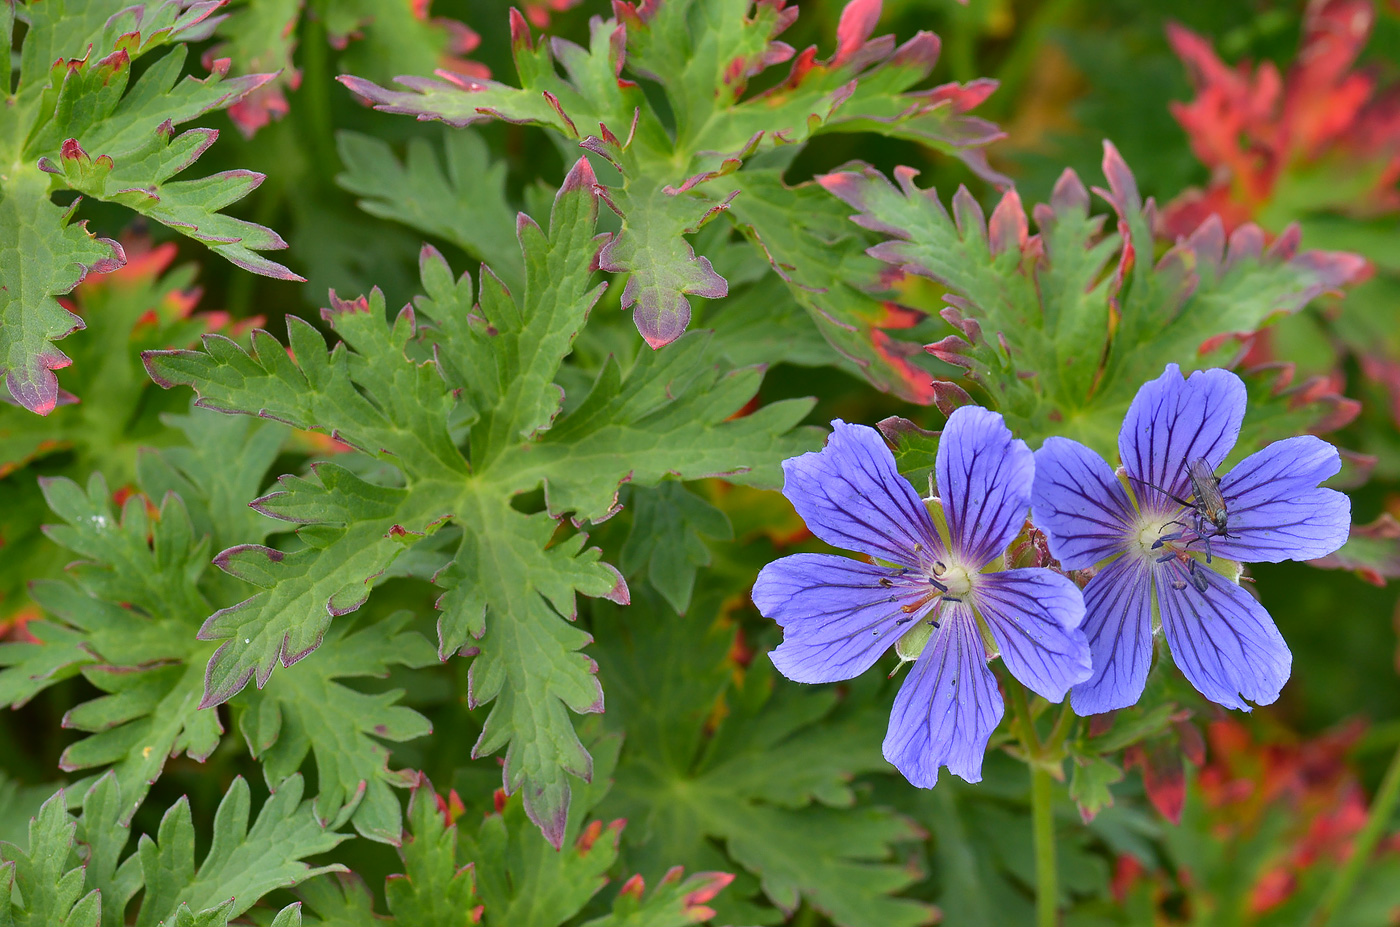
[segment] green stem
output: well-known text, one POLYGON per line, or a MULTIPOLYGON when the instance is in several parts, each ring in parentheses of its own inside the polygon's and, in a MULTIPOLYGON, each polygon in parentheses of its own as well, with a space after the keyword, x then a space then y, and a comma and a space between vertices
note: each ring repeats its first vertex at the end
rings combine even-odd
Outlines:
POLYGON ((1051 778, 1048 770, 1041 764, 1031 764, 1031 797, 1036 875, 1036 927, 1056 927, 1058 920, 1058 895, 1056 853, 1052 807, 1051 778))
POLYGON ((1011 681, 1007 688, 1011 698, 1013 715, 1020 729, 1019 737, 1028 760, 1032 765, 1040 759, 1041 745, 1031 712, 1025 688, 1016 681, 1011 681))
POLYGON ((1062 758, 1062 749, 1064 744, 1073 728, 1076 717, 1072 710, 1067 696, 1048 738, 1044 744, 1044 753, 1047 759, 1057 762, 1062 758))
POLYGON ((1333 922, 1334 917, 1348 899, 1364 867, 1371 857, 1393 815, 1400 800, 1400 749, 1396 750, 1375 796, 1365 824, 1354 842, 1351 854, 1341 869, 1337 871, 1309 922, 1314 927, 1325 927, 1333 922))
POLYGON ((1020 731, 1019 735, 1031 774, 1031 803, 1036 875, 1036 893, 1037 927, 1056 927, 1058 920, 1058 891, 1056 853, 1052 801, 1052 785, 1049 755, 1057 750, 1067 734, 1071 724, 1062 710, 1048 741, 1042 744, 1035 727, 1026 691, 1019 683, 1013 681, 1008 686, 1012 710, 1020 731))

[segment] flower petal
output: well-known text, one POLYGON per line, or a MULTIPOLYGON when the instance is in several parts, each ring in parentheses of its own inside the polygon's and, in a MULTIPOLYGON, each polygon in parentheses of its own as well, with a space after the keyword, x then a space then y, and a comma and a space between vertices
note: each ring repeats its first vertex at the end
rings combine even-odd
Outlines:
POLYGON ((1348 538, 1351 520, 1350 498, 1338 491, 1317 487, 1319 483, 1340 471, 1340 458, 1336 447, 1310 434, 1278 441, 1238 463, 1219 483, 1226 504, 1228 533, 1237 537, 1210 537, 1211 552, 1216 555, 1244 562, 1269 562, 1315 559, 1336 551, 1348 538))
MULTIPOLYGON (((1263 706, 1276 700, 1291 671, 1291 653, 1268 613, 1243 588, 1210 569, 1199 570, 1206 579, 1206 590, 1202 593, 1187 581, 1182 589, 1174 589, 1168 580, 1157 583, 1162 624, 1175 661, 1188 680, 1208 699, 1226 707, 1247 711, 1251 708, 1240 696, 1263 706)), ((1158 570, 1163 578, 1180 574, 1176 581, 1185 580, 1185 572, 1175 561, 1158 570)))
POLYGON ((1084 616, 1084 604, 1079 588, 1066 577, 1044 568, 1028 568, 1007 571, 978 577, 975 596, 976 608, 996 639, 1003 660, 1013 676, 1034 691, 1053 702, 1061 702, 1072 686, 1088 679, 1092 674, 1089 645, 1081 626, 1084 616))
POLYGON ((946 603, 942 609, 942 622, 912 668, 896 696, 883 748, 884 756, 915 786, 925 788, 935 785, 941 765, 968 782, 980 782, 982 761, 990 736, 1003 715, 1003 700, 995 679, 986 664, 985 649, 968 605, 946 603))
POLYGON ((1093 675, 1072 689, 1071 704, 1076 714, 1083 716, 1111 711, 1133 705, 1143 693, 1152 657, 1151 583, 1149 564, 1137 557, 1121 557, 1093 576, 1084 591, 1085 617, 1083 628, 1090 648, 1093 675))
POLYGON ((1176 507, 1159 489, 1186 499, 1192 494, 1185 469, 1192 460, 1203 457, 1213 470, 1219 467, 1237 441, 1247 401, 1245 385, 1236 374, 1218 368, 1194 372, 1184 380, 1177 365, 1169 363, 1163 375, 1140 388, 1124 420, 1119 437, 1120 458, 1129 476, 1135 479, 1133 489, 1145 511, 1160 511, 1176 507))
POLYGON ((941 549, 926 509, 911 485, 898 473, 892 453, 875 429, 834 420, 832 435, 824 449, 784 461, 785 482, 783 491, 814 534, 831 545, 906 565, 917 565, 929 559, 925 551, 941 549))
POLYGON ((1034 465, 1033 456, 1025 442, 1014 438, 999 414, 977 406, 963 406, 953 411, 941 435, 936 457, 936 475, 939 494, 948 520, 954 554, 971 566, 978 569, 1002 553, 1024 523, 1028 511, 1034 465))
POLYGON ((1124 487, 1104 460, 1088 447, 1068 439, 1052 436, 1036 453, 1031 505, 1033 521, 1047 536, 1051 552, 1066 569, 1083 569, 1125 550, 1126 537, 1136 517, 1124 487))
POLYGON ((929 607, 905 613, 901 606, 916 603, 930 591, 928 584, 901 576, 901 570, 871 565, 835 555, 803 553, 784 557, 765 566, 755 584, 751 598, 764 616, 774 620, 785 630, 783 643, 769 654, 778 670, 793 681, 809 683, 832 682, 853 678, 871 667, 929 607))

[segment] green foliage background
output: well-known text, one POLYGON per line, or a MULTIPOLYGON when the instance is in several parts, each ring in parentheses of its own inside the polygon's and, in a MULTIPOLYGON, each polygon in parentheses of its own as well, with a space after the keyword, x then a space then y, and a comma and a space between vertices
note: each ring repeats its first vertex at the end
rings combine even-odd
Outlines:
MULTIPOLYGON (((489 925, 801 924, 982 926, 1030 923, 1034 882, 1024 768, 994 746, 980 787, 951 780, 919 793, 895 776, 878 751, 895 683, 877 673, 842 686, 802 687, 780 678, 762 654, 779 639, 746 598, 757 569, 782 553, 818 548, 779 494, 778 460, 817 447, 831 418, 870 423, 896 415, 935 431, 944 417, 919 389, 958 370, 920 351, 882 353, 874 235, 849 223, 850 208, 808 181, 858 159, 887 175, 907 164, 947 202, 960 183, 991 213, 1000 193, 946 141, 872 123, 813 134, 799 150, 762 142, 743 170, 710 179, 690 198, 661 199, 655 189, 722 160, 687 151, 674 178, 633 163, 675 115, 656 81, 628 91, 652 109, 635 149, 588 161, 564 131, 492 120, 464 129, 373 111, 335 79, 349 73, 384 86, 457 54, 514 83, 508 5, 500 0, 436 0, 431 14, 468 23, 481 43, 414 18, 400 0, 244 0, 212 36, 192 35, 186 74, 205 51, 233 58, 232 77, 279 70, 288 112, 247 137, 207 87, 178 84, 186 117, 220 132, 196 172, 255 171, 216 193, 171 187, 161 207, 136 202, 76 156, 60 165, 92 233, 159 258, 86 283, 71 297, 88 326, 56 344, 73 358, 58 384, 81 398, 45 416, 0 406, 0 611, 9 623, 0 661, 0 825, 0 884, 58 886, 49 901, 11 895, 21 924, 85 924, 123 924, 291 923, 448 925, 475 911, 489 925), (658 291, 678 272, 693 315, 688 335, 655 353, 637 335, 620 277, 601 293, 590 243, 597 232, 629 233, 638 244, 615 255, 658 291), (227 220, 286 238, 280 258, 304 283, 240 270, 264 259, 192 234, 227 220), (736 188, 738 197, 688 239, 730 284, 725 299, 704 298, 705 274, 668 248, 736 188), (157 390, 139 352, 188 347, 216 327, 234 339, 151 363, 162 385, 192 385, 208 404, 276 421, 191 409, 188 389, 157 390), (583 172, 613 188, 612 204, 594 199, 583 172)), ((1064 167, 1103 186, 1102 141, 1113 141, 1145 195, 1163 202, 1210 179, 1168 108, 1192 89, 1164 34, 1169 19, 1210 37, 1226 60, 1293 60, 1304 11, 1300 3, 1042 0, 888 0, 877 33, 937 32, 943 51, 926 85, 994 77, 1002 86, 974 112, 1008 131, 988 152, 1027 205, 1048 202, 1064 167)), ((1194 756, 1181 725, 1208 726, 1217 716, 1160 659, 1143 705, 1107 733, 1081 731, 1069 773, 1080 808, 1056 786, 1065 924, 1300 923, 1339 859, 1327 856, 1281 905, 1257 912, 1251 888, 1303 841, 1281 805, 1220 840, 1220 810, 1191 760, 1180 825, 1161 817, 1124 745, 1194 756), (1126 880, 1126 859, 1153 875, 1126 880)), ((1290 750, 1356 719, 1368 726, 1332 757, 1368 793, 1400 740, 1395 593, 1343 572, 1286 564, 1255 569, 1256 587, 1294 651, 1293 678, 1279 703, 1243 721, 1257 742, 1290 750)), ((1374 479, 1352 490, 1358 524, 1399 505, 1400 447, 1383 393, 1364 379, 1357 357, 1311 349, 1335 296, 1278 326, 1278 349, 1306 375, 1341 369, 1362 414, 1330 439, 1376 457, 1374 479)), ((1304 247, 1362 250, 1380 268, 1400 266, 1400 212, 1352 228, 1284 204, 1272 221, 1301 220, 1304 247)), ((1391 851, 1364 872, 1348 925, 1384 924, 1400 901, 1400 856, 1391 851)), ((968 279, 908 277, 898 297, 927 311, 1015 261, 956 253, 968 279)), ((1400 15, 1383 3, 1362 62, 1389 83, 1400 81, 1400 15)), ((808 1, 782 40, 831 55, 842 7, 808 1)), ((1141 371, 1083 397, 1091 442, 1141 381, 1141 371)), ((1312 426, 1327 402, 1289 410, 1260 398, 1259 439, 1312 426)), ((1033 444, 1045 434, 1048 407, 982 383, 1033 444)), ((0 224, 39 203, 46 218, 74 197, 13 185, 0 198, 0 224)), ((602 2, 549 12, 548 32, 585 43, 602 2)), ((1381 282, 1356 291, 1366 323, 1385 329, 1399 308, 1381 282)), ((916 347, 951 329, 932 313, 887 329, 916 347)), ((1248 324, 1218 323, 1220 333, 1262 324, 1271 313, 1264 297, 1230 301, 1248 324)), ((0 149, 29 164, 76 130, 0 149)), ((708 137, 727 155, 749 136, 738 116, 708 137)), ((901 443, 901 470, 923 480, 927 448, 901 443)), ((42 0, 93 22, 110 13, 98 2, 42 0)), ((154 140, 117 138, 135 157, 160 159, 154 140)), ((1283 277, 1261 268, 1231 294, 1283 277)), ((34 347, 39 352, 67 324, 56 315, 34 347)), ((133 80, 163 67, 134 57, 133 80)))

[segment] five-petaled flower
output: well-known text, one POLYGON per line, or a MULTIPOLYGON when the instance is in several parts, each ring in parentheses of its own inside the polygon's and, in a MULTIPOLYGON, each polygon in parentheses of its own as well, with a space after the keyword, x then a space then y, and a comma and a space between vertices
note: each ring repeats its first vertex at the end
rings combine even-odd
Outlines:
POLYGON ((1221 369, 1198 371, 1185 380, 1176 365, 1168 365, 1163 375, 1139 389, 1119 433, 1122 480, 1097 453, 1072 440, 1052 436, 1037 453, 1032 508, 1034 523, 1047 534, 1051 552, 1067 570, 1100 567, 1084 590, 1086 632, 1092 650, 1093 676, 1072 689, 1071 707, 1083 716, 1133 705, 1142 694, 1151 661, 1153 629, 1159 621, 1178 667, 1204 696, 1224 706, 1249 711, 1245 698, 1262 705, 1275 701, 1291 671, 1291 654, 1268 613, 1238 583, 1238 563, 1313 559, 1337 550, 1348 537, 1351 504, 1344 494, 1317 486, 1340 470, 1338 450, 1314 435, 1281 440, 1244 459, 1218 481, 1213 475, 1237 442, 1246 406, 1246 387, 1236 375, 1221 369))
POLYGON ((883 753, 915 786, 932 787, 941 765, 969 782, 979 781, 986 746, 1003 713, 1003 699, 987 663, 989 651, 999 651, 1009 671, 1029 688, 1055 702, 1090 675, 1089 650, 1080 625, 1084 616, 1080 591, 1069 579, 1046 568, 1002 569, 1006 547, 1023 527, 1028 509, 1034 460, 1025 443, 1014 439, 998 414, 968 405, 952 412, 940 441, 934 465, 942 512, 937 525, 926 503, 899 474, 892 454, 875 429, 836 421, 826 448, 786 461, 784 492, 815 535, 831 545, 867 554, 873 563, 813 552, 787 556, 765 566, 754 587, 753 600, 762 613, 782 625, 785 640, 770 656, 781 673, 798 682, 819 683, 850 679, 869 669, 898 640, 900 655, 915 662, 896 695, 883 753))

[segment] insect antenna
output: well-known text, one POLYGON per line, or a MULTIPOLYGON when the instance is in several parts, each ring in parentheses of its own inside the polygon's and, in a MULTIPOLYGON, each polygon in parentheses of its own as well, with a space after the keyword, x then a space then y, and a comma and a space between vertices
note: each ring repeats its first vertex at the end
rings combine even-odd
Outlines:
POLYGON ((1150 482, 1128 475, 1127 478, 1132 481, 1144 485, 1161 493, 1184 507, 1194 507, 1195 503, 1184 499, 1150 482))

